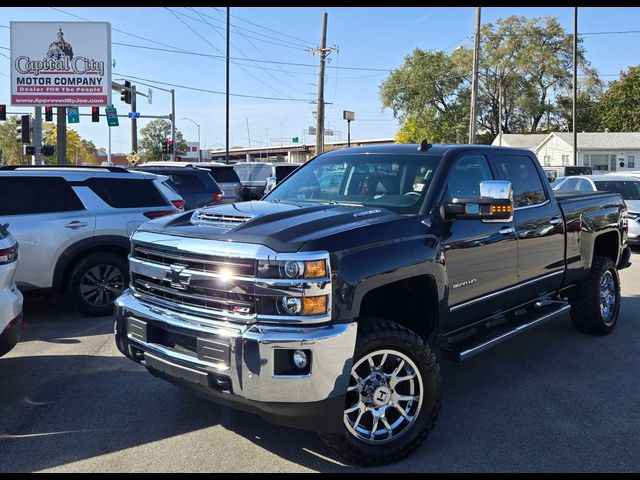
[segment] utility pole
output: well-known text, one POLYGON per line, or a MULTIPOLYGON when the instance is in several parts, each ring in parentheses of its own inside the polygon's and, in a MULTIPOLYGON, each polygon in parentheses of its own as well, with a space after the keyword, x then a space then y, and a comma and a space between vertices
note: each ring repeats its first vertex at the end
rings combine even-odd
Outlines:
POLYGON ((176 151, 176 145, 175 141, 176 137, 175 116, 175 90, 171 88, 171 102, 172 106, 171 121, 171 134, 172 142, 171 161, 175 161, 176 151))
POLYGON ((230 68, 230 8, 228 5, 226 8, 226 131, 225 154, 225 163, 229 165, 229 90, 230 68))
POLYGON ((475 40, 473 63, 472 87, 470 119, 469 144, 473 144, 476 143, 476 128, 477 106, 478 74, 478 70, 480 50, 480 41, 481 7, 476 7, 476 17, 475 40))
POLYGON ((41 147, 42 149, 42 107, 35 107, 35 115, 33 129, 33 143, 35 148, 34 165, 42 165, 41 147))
POLYGON ((577 36, 578 30, 578 11, 577 7, 574 7, 574 24, 573 59, 573 103, 572 107, 573 125, 573 135, 574 165, 577 166, 578 162, 577 125, 577 62, 578 58, 577 53, 577 48, 578 40, 577 36))
MULTIPOLYGON (((132 151, 137 153, 138 149, 137 134, 137 120, 134 115, 131 119, 131 139, 132 151)), ((137 99, 136 90, 136 86, 132 86, 131 107, 131 112, 133 113, 137 112, 137 106, 136 97, 137 99)))
POLYGON ((324 81, 325 61, 330 52, 339 49, 335 46, 327 48, 326 43, 327 18, 328 14, 325 12, 323 15, 322 27, 321 46, 317 49, 308 49, 307 51, 314 53, 319 53, 320 59, 317 105, 316 141, 316 156, 324 152, 324 147, 324 81))
POLYGON ((66 107, 57 107, 57 146, 56 144, 57 164, 62 165, 66 163, 66 107))

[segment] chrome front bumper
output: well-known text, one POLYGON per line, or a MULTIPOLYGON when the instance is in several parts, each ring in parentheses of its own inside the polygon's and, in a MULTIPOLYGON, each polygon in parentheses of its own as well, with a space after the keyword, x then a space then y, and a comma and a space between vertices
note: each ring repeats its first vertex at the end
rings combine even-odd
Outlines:
POLYGON ((291 404, 320 402, 346 395, 356 340, 357 323, 310 326, 282 326, 217 322, 141 302, 129 290, 115 301, 115 333, 118 347, 125 355, 152 370, 162 369, 164 376, 179 377, 180 383, 196 383, 199 390, 210 390, 219 399, 242 402, 276 403, 291 404), (310 373, 303 375, 276 375, 275 370, 275 352, 279 349, 302 349, 311 351, 310 373), (172 348, 156 342, 146 334, 150 331, 166 331, 179 335, 184 342, 199 346, 190 350, 172 348), (220 357, 205 355, 200 345, 219 346, 220 357))

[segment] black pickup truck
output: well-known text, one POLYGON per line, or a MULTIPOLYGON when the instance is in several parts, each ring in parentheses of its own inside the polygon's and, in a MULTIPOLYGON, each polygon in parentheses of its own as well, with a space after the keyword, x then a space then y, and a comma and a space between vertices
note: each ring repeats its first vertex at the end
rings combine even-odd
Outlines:
POLYGON ((536 157, 528 150, 476 145, 432 145, 425 141, 420 145, 394 145, 351 148, 324 153, 302 166, 262 200, 199 209, 146 223, 132 236, 130 288, 115 303, 115 339, 120 352, 144 366, 153 374, 219 402, 260 414, 272 422, 316 431, 337 454, 352 462, 366 465, 388 463, 404 457, 420 445, 434 426, 441 403, 440 358, 461 361, 542 323, 567 314, 578 330, 598 335, 610 333, 617 322, 621 295, 618 270, 629 265, 625 203, 619 195, 604 192, 555 196, 536 157))

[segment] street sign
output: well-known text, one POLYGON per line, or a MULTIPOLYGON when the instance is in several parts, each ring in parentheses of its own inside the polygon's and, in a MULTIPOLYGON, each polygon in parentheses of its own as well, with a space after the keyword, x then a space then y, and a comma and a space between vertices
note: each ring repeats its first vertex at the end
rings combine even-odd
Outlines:
POLYGON ((129 118, 140 118, 140 112, 129 112, 128 115, 129 118))
POLYGON ((107 122, 109 127, 118 126, 120 126, 119 125, 116 108, 112 106, 109 106, 105 108, 105 113, 107 118, 107 122))
POLYGON ((127 158, 127 159, 130 165, 134 165, 140 160, 140 156, 134 151, 133 151, 125 157, 127 158))
POLYGON ((292 139, 292 143, 299 143, 299 137, 293 137, 292 139))
POLYGON ((67 107, 67 114, 68 118, 67 119, 68 123, 79 123, 79 111, 78 107, 67 107))
POLYGON ((343 113, 343 119, 348 121, 352 121, 355 120, 355 112, 351 111, 344 110, 343 113))

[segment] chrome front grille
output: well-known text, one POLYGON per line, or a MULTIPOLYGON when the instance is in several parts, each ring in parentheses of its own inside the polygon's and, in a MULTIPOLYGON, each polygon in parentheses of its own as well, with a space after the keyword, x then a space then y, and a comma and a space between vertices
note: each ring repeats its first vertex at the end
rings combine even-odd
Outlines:
POLYGON ((149 300, 171 308, 201 315, 227 318, 234 321, 252 321, 255 317, 255 277, 256 260, 250 259, 201 254, 134 242, 130 259, 131 269, 131 287, 136 294, 149 300))

